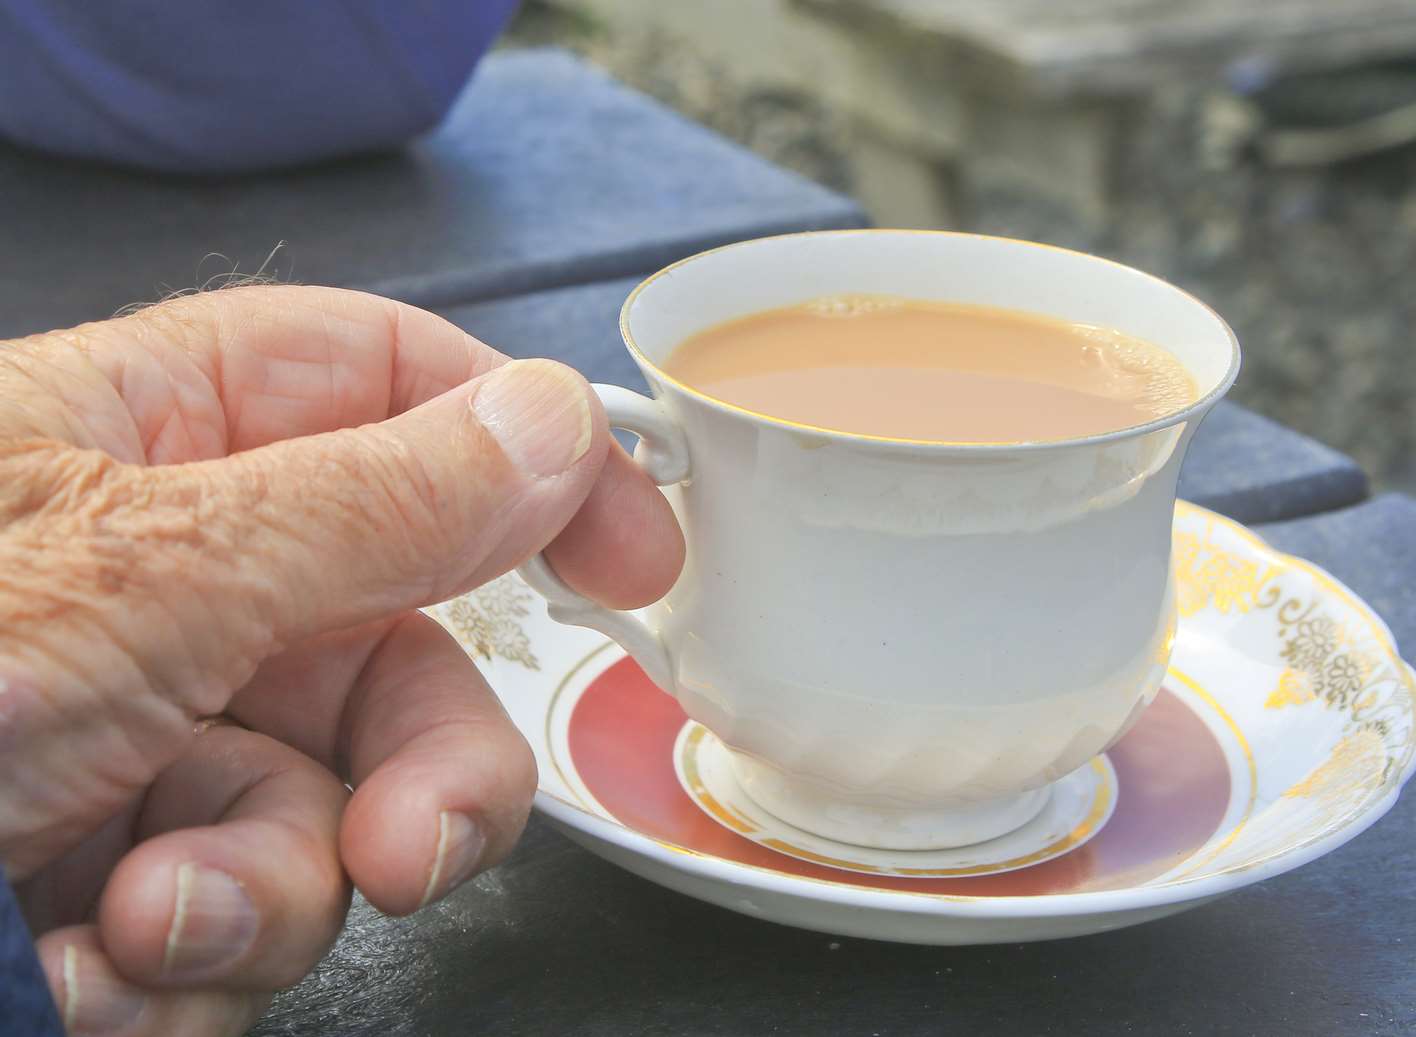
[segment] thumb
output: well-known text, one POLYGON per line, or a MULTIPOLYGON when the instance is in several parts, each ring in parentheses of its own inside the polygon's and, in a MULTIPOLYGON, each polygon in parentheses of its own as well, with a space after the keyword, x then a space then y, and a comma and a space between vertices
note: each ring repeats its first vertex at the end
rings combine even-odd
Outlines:
POLYGON ((138 679, 189 714, 217 712, 263 658, 295 639, 441 600, 509 569, 544 547, 573 516, 595 482, 610 440, 599 401, 576 371, 549 360, 511 362, 396 417, 371 425, 283 441, 213 461, 150 467, 117 464, 105 455, 42 444, 11 460, 27 485, 17 499, 44 502, 42 521, 0 523, 0 542, 38 533, 45 543, 3 543, 49 599, 60 593, 67 599, 43 616, 20 608, 0 632, 0 659, 10 647, 23 658, 41 635, 59 658, 97 658, 93 634, 120 654, 125 686, 138 679))
POLYGON ((513 361, 399 416, 376 424, 276 443, 208 464, 154 470, 177 501, 195 495, 211 543, 221 544, 219 571, 225 597, 239 598, 238 610, 256 607, 276 644, 441 600, 505 572, 544 547, 566 525, 588 495, 605 459, 610 439, 599 400, 575 370, 550 360, 513 361))

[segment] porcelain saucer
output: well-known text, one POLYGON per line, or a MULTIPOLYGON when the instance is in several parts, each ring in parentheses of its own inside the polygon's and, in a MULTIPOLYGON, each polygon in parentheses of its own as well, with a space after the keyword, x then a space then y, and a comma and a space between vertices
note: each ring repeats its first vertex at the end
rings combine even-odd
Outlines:
POLYGON ((1389 629, 1356 595, 1313 564, 1278 553, 1233 521, 1182 502, 1174 515, 1175 569, 1180 618, 1166 686, 1130 731, 1108 752, 1060 783, 1043 813, 1023 829, 987 843, 945 851, 878 851, 833 842, 787 826, 759 808, 737 786, 720 745, 602 634, 551 622, 540 599, 513 574, 430 610, 477 660, 536 753, 541 775, 537 806, 558 828, 593 852, 661 885, 739 912, 809 929, 857 937, 935 944, 1011 942, 1088 934, 1167 916, 1294 868, 1340 847, 1383 816, 1416 766, 1416 673, 1401 660, 1389 629))

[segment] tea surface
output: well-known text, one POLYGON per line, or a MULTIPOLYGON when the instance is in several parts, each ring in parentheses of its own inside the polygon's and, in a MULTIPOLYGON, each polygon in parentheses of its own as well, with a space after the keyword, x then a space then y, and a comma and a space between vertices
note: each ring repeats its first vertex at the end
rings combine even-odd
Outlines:
POLYGON ((871 295, 826 297, 798 305, 759 312, 707 328, 682 342, 663 365, 668 374, 705 394, 746 409, 793 422, 857 434, 906 439, 957 442, 1029 442, 1084 437, 1143 424, 1184 407, 1196 399, 1195 382, 1176 358, 1156 345, 1112 330, 1009 309, 871 295))

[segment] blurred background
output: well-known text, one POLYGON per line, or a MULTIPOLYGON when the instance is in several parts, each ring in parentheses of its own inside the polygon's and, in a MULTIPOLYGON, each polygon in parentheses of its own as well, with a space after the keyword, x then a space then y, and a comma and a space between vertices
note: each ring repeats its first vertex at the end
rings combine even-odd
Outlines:
POLYGON ((1210 303, 1236 328, 1247 357, 1234 398, 1353 455, 1380 488, 1416 489, 1416 365, 1411 336, 1416 310, 1416 0, 717 0, 710 4, 633 0, 526 0, 501 46, 566 46, 694 119, 803 174, 860 199, 877 225, 960 229, 1035 239, 1107 255, 1173 280, 1210 303))

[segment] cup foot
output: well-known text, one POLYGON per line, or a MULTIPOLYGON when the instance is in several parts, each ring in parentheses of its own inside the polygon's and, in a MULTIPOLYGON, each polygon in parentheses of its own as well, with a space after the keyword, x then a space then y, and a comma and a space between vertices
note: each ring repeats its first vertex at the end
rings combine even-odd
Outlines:
POLYGON ((1036 818, 1048 803, 1053 790, 1051 785, 1017 794, 967 804, 941 807, 867 805, 834 796, 817 784, 794 779, 745 755, 730 751, 733 775, 744 792, 760 807, 782 821, 825 838, 859 846, 891 850, 938 850, 972 845, 1000 837, 1019 828, 1036 818))

